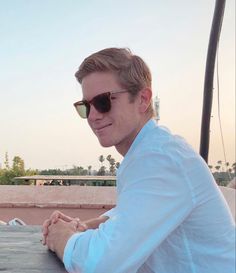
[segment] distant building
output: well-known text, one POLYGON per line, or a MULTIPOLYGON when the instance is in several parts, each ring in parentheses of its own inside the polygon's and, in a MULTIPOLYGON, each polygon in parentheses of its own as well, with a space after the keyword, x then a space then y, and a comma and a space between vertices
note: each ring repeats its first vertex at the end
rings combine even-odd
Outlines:
POLYGON ((157 122, 160 120, 160 100, 157 95, 156 97, 155 95, 154 100, 153 104, 154 103, 155 118, 157 122))

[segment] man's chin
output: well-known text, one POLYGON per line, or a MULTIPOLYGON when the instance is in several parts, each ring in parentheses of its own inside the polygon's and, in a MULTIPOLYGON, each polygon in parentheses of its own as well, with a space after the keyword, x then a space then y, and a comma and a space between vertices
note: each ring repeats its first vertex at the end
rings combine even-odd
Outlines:
POLYGON ((100 140, 99 138, 99 142, 102 147, 111 147, 114 145, 112 143, 104 141, 105 140, 100 140))

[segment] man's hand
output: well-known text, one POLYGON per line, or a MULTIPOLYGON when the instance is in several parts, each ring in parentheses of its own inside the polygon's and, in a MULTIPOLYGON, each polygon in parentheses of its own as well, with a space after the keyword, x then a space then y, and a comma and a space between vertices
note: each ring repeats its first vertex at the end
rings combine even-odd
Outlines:
POLYGON ((51 251, 55 252, 60 259, 63 260, 64 250, 65 247, 67 242, 71 236, 77 232, 77 226, 74 221, 67 222, 63 220, 59 219, 57 219, 56 223, 51 223, 48 227, 48 232, 46 237, 45 235, 45 243, 51 251))
POLYGON ((50 225, 55 224, 57 223, 59 219, 60 219, 67 223, 72 222, 73 226, 75 227, 77 231, 81 231, 82 232, 87 230, 88 228, 89 227, 78 218, 73 218, 62 213, 63 212, 58 211, 54 211, 50 217, 50 218, 46 220, 43 224, 42 229, 43 234, 43 238, 42 242, 44 246, 46 243, 46 238, 48 234, 50 225))
POLYGON ((91 219, 83 222, 78 218, 73 218, 64 214, 59 211, 54 211, 50 217, 50 218, 46 220, 43 224, 42 230, 43 234, 43 239, 42 241, 43 245, 47 245, 50 250, 57 253, 59 258, 63 259, 63 255, 65 246, 70 236, 77 232, 82 232, 88 229, 94 229, 98 228, 100 224, 105 222, 110 218, 106 216, 99 216, 101 217, 91 219))

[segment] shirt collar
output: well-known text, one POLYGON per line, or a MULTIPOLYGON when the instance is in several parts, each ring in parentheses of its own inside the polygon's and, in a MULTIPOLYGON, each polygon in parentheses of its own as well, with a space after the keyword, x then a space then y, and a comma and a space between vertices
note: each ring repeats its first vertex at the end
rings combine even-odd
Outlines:
POLYGON ((150 119, 150 120, 146 122, 146 123, 142 128, 134 140, 132 144, 129 149, 127 154, 134 150, 138 145, 146 134, 151 130, 157 126, 156 121, 154 119, 150 119))
POLYGON ((131 145, 128 151, 124 157, 118 170, 117 171, 117 175, 122 168, 122 165, 126 165, 124 163, 126 162, 132 153, 139 144, 144 137, 150 130, 154 129, 157 125, 156 121, 153 119, 149 119, 139 132, 138 134, 131 145))
POLYGON ((124 157, 123 162, 125 159, 125 158, 129 157, 130 153, 131 155, 132 153, 139 144, 146 134, 151 130, 157 126, 157 124, 155 120, 153 119, 149 119, 151 120, 148 120, 139 132, 135 138, 128 151, 124 157))

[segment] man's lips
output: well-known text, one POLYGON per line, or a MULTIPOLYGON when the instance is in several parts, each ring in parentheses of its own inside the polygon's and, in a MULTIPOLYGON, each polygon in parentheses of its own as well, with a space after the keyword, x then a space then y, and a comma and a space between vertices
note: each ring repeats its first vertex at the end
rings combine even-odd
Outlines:
POLYGON ((93 130, 97 133, 98 133, 104 129, 112 125, 113 124, 108 124, 104 125, 95 127, 94 128, 93 130))

